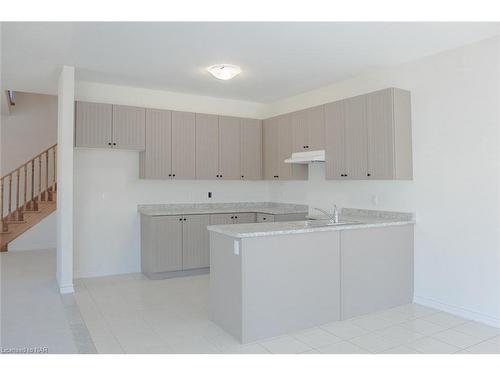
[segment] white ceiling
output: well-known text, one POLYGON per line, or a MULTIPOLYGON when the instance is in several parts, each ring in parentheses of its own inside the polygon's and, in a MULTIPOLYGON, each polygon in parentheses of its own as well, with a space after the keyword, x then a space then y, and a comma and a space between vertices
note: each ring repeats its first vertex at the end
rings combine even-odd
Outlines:
POLYGON ((78 80, 110 83, 267 103, 334 83, 367 70, 408 61, 500 34, 499 23, 2 23, 2 62, 3 88, 23 91, 55 93, 57 89, 57 71, 62 64, 76 66, 78 80), (244 71, 232 81, 219 81, 209 75, 204 68, 217 63, 230 63, 240 65, 244 71))

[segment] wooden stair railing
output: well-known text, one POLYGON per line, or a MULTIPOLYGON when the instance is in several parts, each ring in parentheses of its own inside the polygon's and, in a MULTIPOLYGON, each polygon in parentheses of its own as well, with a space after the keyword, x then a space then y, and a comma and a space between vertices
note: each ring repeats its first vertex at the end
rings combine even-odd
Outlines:
POLYGON ((57 189, 57 153, 57 144, 55 144, 4 176, 0 180, 0 232, 2 239, 0 246, 0 251, 7 251, 7 244, 3 239, 9 232, 9 225, 23 223, 26 212, 38 212, 40 202, 54 202, 57 189))

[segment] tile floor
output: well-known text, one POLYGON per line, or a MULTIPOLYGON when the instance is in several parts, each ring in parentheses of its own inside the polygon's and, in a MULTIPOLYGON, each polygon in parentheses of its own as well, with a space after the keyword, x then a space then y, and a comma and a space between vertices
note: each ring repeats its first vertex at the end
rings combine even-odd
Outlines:
POLYGON ((411 304, 340 322, 334 322, 305 330, 245 345, 241 345, 232 337, 208 319, 208 296, 209 280, 208 275, 162 280, 150 280, 139 274, 129 274, 116 276, 77 280, 75 298, 99 353, 238 353, 242 354, 283 353, 296 353, 313 354, 317 353, 346 354, 380 353, 395 354, 500 353, 500 329, 469 321, 450 314, 415 304, 411 304))
POLYGON ((316 354, 320 353, 343 354, 381 353, 396 354, 441 353, 500 353, 500 329, 463 319, 456 316, 415 304, 411 304, 340 322, 335 322, 249 344, 242 345, 208 319, 208 275, 162 280, 150 280, 139 274, 133 274, 75 280, 75 295, 60 296, 54 277, 55 271, 55 251, 37 251, 1 253, 1 317, 0 348, 48 347, 50 353, 178 353, 236 353, 240 354, 293 353, 316 354))
POLYGON ((0 352, 17 352, 25 349, 46 348, 48 353, 95 353, 96 349, 85 325, 73 295, 60 296, 55 277, 55 269, 56 259, 54 250, 38 250, 30 251, 0 253, 1 293, 0 352))

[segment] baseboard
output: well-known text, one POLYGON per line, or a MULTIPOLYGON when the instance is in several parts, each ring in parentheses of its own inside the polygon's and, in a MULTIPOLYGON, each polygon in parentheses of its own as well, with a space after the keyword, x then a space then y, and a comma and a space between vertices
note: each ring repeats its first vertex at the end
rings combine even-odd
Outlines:
POLYGON ((59 286, 60 294, 67 294, 74 293, 74 288, 73 284, 68 284, 70 285, 59 286))
POLYGON ((486 324, 492 326, 500 328, 500 318, 493 316, 481 313, 460 307, 441 302, 430 298, 419 296, 414 296, 414 302, 428 307, 440 310, 471 320, 486 324))

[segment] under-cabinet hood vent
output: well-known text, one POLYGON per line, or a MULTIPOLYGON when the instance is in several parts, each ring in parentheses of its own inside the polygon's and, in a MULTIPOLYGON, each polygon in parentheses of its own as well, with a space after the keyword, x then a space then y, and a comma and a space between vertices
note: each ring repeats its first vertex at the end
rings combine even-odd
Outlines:
POLYGON ((285 160, 284 163, 297 164, 307 164, 315 162, 325 162, 325 150, 315 150, 317 151, 298 152, 292 153, 291 157, 285 160))

